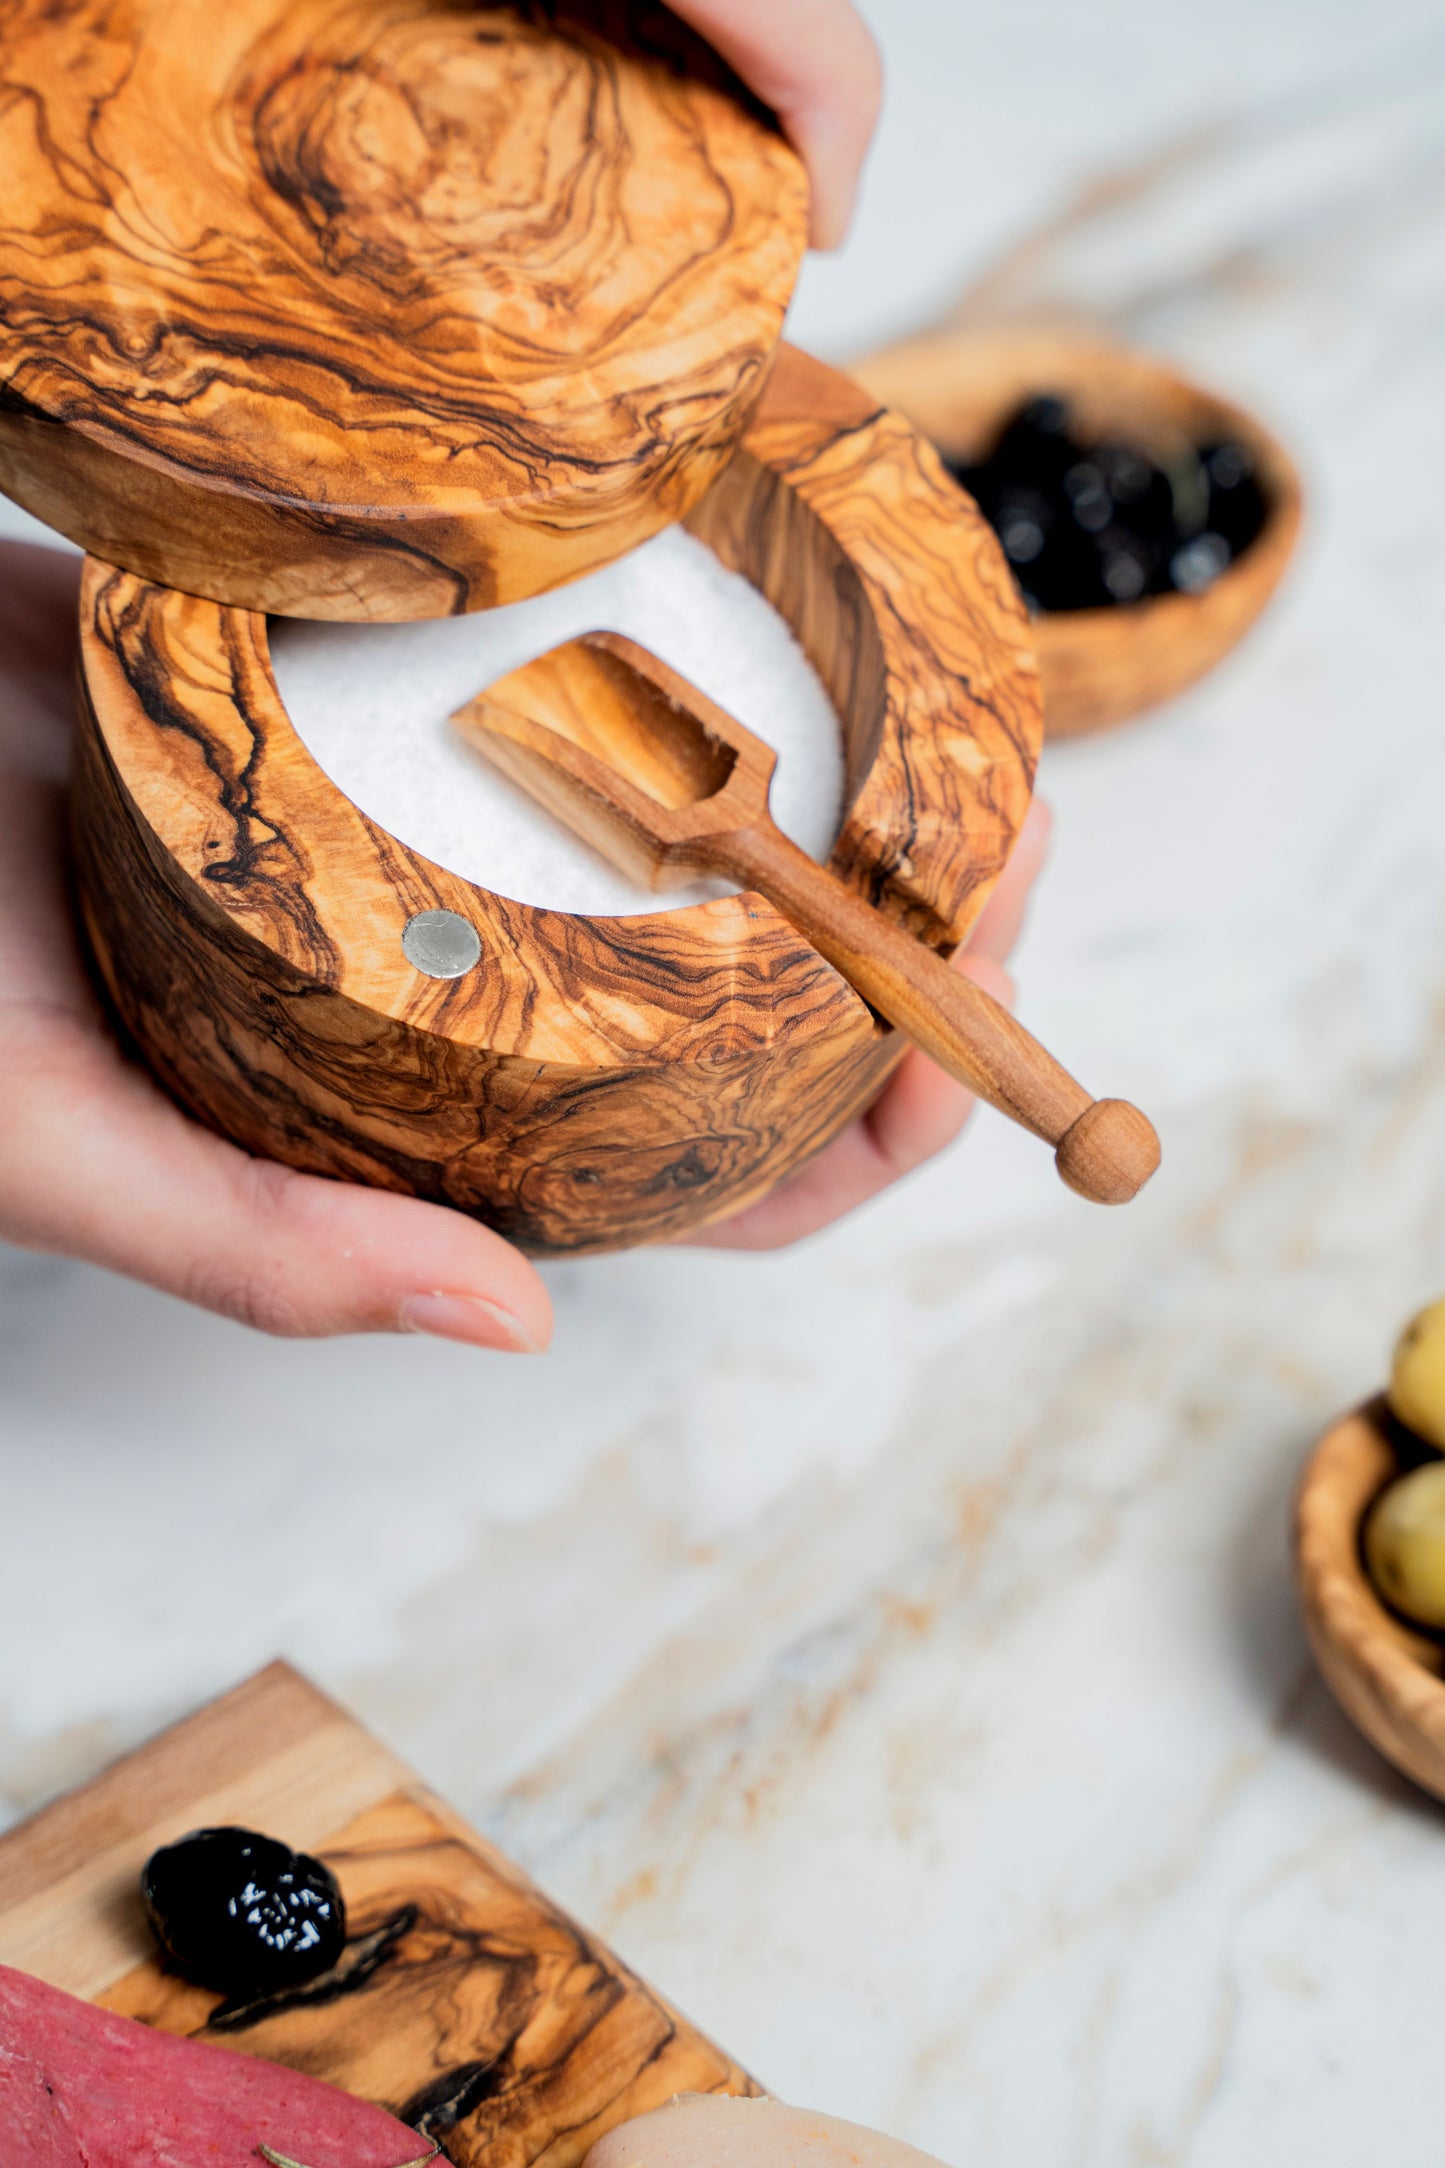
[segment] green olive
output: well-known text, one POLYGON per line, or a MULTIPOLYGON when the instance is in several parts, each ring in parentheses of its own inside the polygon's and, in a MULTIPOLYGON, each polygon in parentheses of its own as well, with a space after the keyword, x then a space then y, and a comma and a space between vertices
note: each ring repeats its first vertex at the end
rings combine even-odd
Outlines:
POLYGON ((1445 1298, 1425 1307, 1404 1330, 1396 1346, 1387 1398, 1393 1413, 1410 1429, 1439 1449, 1445 1449, 1445 1298))
POLYGON ((1369 1573, 1380 1595, 1397 1610, 1422 1625, 1445 1628, 1445 1460, 1423 1465, 1391 1484, 1376 1500, 1366 1522, 1364 1548, 1369 1573))

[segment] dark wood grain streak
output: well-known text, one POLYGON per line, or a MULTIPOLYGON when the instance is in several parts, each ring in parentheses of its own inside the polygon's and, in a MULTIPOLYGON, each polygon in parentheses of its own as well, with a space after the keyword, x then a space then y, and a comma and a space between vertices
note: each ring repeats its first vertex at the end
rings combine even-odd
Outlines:
POLYGON ((806 237, 807 191, 799 160, 706 48, 653 0, 602 0, 586 8, 401 0, 0 0, 0 486, 92 552, 160 583, 254 608, 318 617, 417 618, 490 606, 574 577, 685 514, 730 456, 770 364, 806 237))
POLYGON ((848 723, 850 809, 832 860, 834 868, 948 952, 971 922, 1004 865, 1028 806, 1039 745, 1039 691, 1028 622, 993 532, 917 430, 841 376, 784 346, 765 401, 733 462, 687 523, 726 563, 751 577, 791 624, 848 723))
MULTIPOLYGON (((368 822, 319 771, 284 714, 269 667, 263 618, 157 588, 91 561, 81 602, 85 711, 74 809, 83 907, 100 970, 122 1019, 170 1090, 199 1117, 258 1154, 459 1205, 538 1253, 573 1253, 677 1236, 739 1208, 793 1171, 866 1105, 902 1049, 840 977, 756 895, 632 918, 600 919, 536 910, 452 877, 368 822), (430 980, 405 961, 400 934, 416 910, 454 909, 478 928, 483 961, 462 980, 430 980)), ((696 516, 696 529, 786 612, 839 700, 855 797, 835 862, 845 879, 946 948, 962 938, 1002 867, 1027 808, 1040 720, 1025 625, 991 534, 911 432, 821 365, 786 355, 739 457, 696 516)))

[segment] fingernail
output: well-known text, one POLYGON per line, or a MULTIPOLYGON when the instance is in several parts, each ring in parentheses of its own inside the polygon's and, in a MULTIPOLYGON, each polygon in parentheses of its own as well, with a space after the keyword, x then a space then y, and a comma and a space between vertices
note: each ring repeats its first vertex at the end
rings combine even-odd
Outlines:
POLYGON ((514 1315, 485 1298, 437 1291, 405 1297, 399 1309, 398 1320, 399 1330, 444 1338, 493 1349, 530 1354, 543 1352, 540 1345, 514 1315))

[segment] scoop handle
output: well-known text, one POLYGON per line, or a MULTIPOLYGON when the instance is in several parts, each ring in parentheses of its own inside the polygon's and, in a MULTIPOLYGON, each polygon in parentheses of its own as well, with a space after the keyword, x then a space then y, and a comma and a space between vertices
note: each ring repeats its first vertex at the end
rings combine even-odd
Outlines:
POLYGON ((873 907, 769 824, 719 837, 712 864, 764 895, 847 980, 866 1001, 949 1074, 1018 1124, 1055 1146, 1057 1169, 1068 1187, 1097 1203, 1120 1204, 1134 1197, 1160 1164, 1160 1142, 1146 1115, 1125 1100, 1095 1100, 1004 1007, 903 927, 873 907))

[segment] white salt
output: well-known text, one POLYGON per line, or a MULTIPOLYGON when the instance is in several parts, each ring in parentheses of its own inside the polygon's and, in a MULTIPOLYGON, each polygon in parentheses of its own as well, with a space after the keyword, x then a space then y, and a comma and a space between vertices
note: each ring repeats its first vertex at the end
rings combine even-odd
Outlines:
POLYGON ((826 858, 840 822, 844 767, 838 722, 828 696, 785 621, 746 580, 726 570, 705 546, 680 529, 667 530, 619 562, 553 593, 493 611, 415 624, 371 625, 272 620, 271 644, 278 689, 298 733, 324 772, 369 818, 434 863, 516 901, 579 913, 610 915, 671 908, 728 890, 716 882, 659 895, 631 884, 499 774, 449 725, 452 712, 495 680, 567 639, 601 628, 626 634, 648 647, 775 748, 779 758, 771 802, 778 824, 813 857, 826 858))

